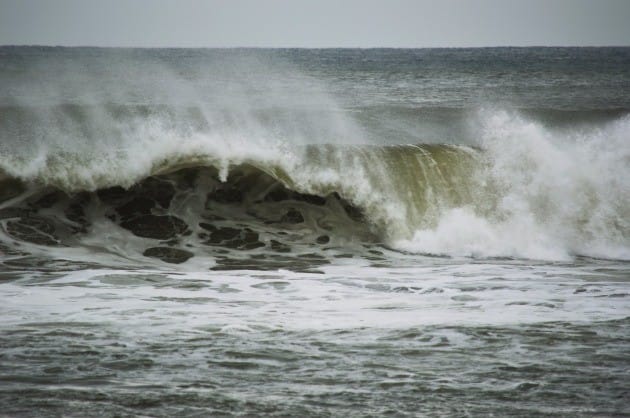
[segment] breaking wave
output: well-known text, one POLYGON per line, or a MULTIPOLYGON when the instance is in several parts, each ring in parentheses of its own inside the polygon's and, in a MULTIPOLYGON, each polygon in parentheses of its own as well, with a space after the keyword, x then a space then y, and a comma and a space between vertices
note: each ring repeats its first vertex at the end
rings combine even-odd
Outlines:
POLYGON ((630 120, 625 116, 596 129, 559 133, 510 111, 487 111, 478 113, 479 147, 429 144, 392 146, 358 145, 291 145, 235 136, 212 137, 193 130, 185 139, 153 122, 134 132, 134 140, 119 147, 38 147, 35 156, 3 149, 0 164, 4 177, 1 202, 5 246, 22 239, 38 245, 80 245, 83 235, 95 243, 93 226, 113 222, 120 230, 140 238, 165 242, 182 250, 191 243, 183 234, 214 240, 216 244, 254 251, 260 248, 284 248, 280 233, 293 236, 294 242, 372 242, 414 253, 480 257, 499 256, 563 260, 577 255, 630 259, 630 168, 630 150, 627 144, 630 120), (81 212, 80 220, 67 214, 81 212), (247 225, 236 232, 235 223, 247 225))

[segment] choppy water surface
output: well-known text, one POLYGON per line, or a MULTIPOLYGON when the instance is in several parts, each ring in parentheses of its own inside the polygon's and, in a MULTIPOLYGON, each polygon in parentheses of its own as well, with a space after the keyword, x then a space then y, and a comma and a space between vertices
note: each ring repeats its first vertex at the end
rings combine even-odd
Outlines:
POLYGON ((374 260, 350 259, 322 268, 324 274, 240 271, 231 273, 106 269, 63 270, 62 266, 48 266, 36 275, 33 268, 13 267, 2 278, 2 399, 12 415, 91 415, 142 414, 151 416, 223 414, 376 415, 391 413, 398 415, 512 415, 621 416, 628 413, 628 265, 588 260, 565 264, 430 259, 385 253, 374 260))
POLYGON ((0 55, 0 415, 7 416, 569 416, 628 416, 630 412, 630 52, 629 48, 440 50, 149 50, 2 48, 0 55))

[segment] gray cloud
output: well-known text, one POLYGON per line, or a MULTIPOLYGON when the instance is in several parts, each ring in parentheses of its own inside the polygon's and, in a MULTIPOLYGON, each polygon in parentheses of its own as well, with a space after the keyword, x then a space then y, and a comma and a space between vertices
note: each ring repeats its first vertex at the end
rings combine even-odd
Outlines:
POLYGON ((630 45, 630 0, 445 0, 441 1, 373 0, 223 0, 112 0, 108 1, 78 0, 0 0, 0 44, 15 44, 172 47, 227 47, 242 46, 265 47, 442 47, 516 45, 630 45))

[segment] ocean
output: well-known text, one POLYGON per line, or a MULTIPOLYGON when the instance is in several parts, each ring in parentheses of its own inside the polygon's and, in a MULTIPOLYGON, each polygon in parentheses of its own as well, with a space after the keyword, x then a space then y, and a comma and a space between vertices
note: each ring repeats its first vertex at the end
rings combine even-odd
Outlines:
POLYGON ((33 47, 0 47, 0 417, 176 416, 523 416, 611 417, 630 415, 630 48, 335 49, 140 49, 33 47))

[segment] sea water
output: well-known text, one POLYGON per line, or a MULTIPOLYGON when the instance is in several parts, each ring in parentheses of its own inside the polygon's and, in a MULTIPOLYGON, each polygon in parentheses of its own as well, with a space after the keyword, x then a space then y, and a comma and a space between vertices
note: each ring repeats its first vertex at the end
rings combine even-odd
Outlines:
POLYGON ((623 416, 629 414, 630 348, 630 48, 349 49, 132 49, 1 47, 0 54, 0 402, 5 416, 341 416, 623 416))

